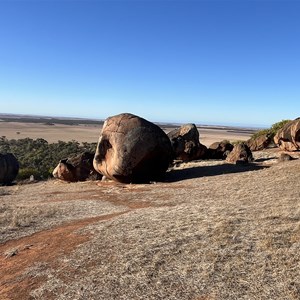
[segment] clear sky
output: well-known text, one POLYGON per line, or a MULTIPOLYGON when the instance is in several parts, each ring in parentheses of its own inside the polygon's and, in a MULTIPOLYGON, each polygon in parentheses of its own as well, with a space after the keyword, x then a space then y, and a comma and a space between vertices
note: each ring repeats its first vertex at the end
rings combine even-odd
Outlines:
POLYGON ((123 112, 131 112, 152 121, 194 122, 199 124, 268 125, 283 119, 292 119, 300 116, 300 1, 243 0, 177 1, 168 0, 102 1, 41 0, 29 1, 0 0, 0 113, 11 113, 98 118, 102 119, 123 112))

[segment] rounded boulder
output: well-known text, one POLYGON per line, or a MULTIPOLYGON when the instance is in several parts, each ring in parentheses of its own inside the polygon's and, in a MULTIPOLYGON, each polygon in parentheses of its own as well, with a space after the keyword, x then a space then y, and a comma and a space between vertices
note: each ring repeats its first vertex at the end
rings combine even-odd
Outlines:
POLYGON ((125 113, 110 117, 105 121, 100 135, 93 163, 95 170, 109 179, 125 183, 137 183, 161 180, 163 176, 168 168, 173 156, 173 152, 169 138, 160 127, 138 116, 128 113, 125 113))

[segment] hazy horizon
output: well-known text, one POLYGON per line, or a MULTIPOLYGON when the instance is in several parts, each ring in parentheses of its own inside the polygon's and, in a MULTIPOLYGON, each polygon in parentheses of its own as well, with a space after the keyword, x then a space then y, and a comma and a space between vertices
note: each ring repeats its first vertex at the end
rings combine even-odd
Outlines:
MULTIPOLYGON (((165 120, 159 121, 157 121, 150 119, 145 118, 149 121, 159 124, 163 124, 163 125, 167 124, 174 125, 181 125, 189 123, 193 123, 197 125, 197 126, 201 126, 230 127, 238 127, 246 129, 246 128, 251 129, 261 129, 268 128, 268 126, 259 125, 255 124, 238 124, 230 123, 226 124, 214 122, 208 123, 191 122, 163 121, 165 120)), ((106 118, 96 118, 77 116, 73 116, 53 115, 49 115, 29 114, 25 114, 5 113, 0 113, 0 118, 1 120, 1 116, 13 117, 22 118, 20 117, 29 118, 45 118, 72 119, 77 119, 97 121, 102 121, 104 122, 106 118)), ((127 112, 125 113, 129 113, 131 112, 127 112)), ((139 116, 142 117, 143 119, 143 116, 139 116)), ((106 116, 109 117, 111 116, 106 116)))

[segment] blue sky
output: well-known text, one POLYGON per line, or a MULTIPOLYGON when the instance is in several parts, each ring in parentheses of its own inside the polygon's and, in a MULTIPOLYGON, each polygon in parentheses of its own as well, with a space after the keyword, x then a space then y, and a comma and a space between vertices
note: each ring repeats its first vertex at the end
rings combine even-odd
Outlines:
POLYGON ((10 113, 103 118, 123 112, 131 112, 152 121, 191 122, 202 124, 231 124, 267 126, 279 120, 300 117, 300 1, 253 1, 249 0, 191 1, 154 0, 116 1, 58 1, 44 0, 28 1, 0 0, 0 105, 2 113, 10 113))

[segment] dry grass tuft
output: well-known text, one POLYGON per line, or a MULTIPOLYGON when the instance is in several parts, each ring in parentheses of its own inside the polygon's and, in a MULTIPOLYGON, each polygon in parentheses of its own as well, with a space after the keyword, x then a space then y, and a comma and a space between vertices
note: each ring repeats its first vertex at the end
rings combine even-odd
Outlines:
MULTIPOLYGON (((15 261, 25 266, 10 277, 10 281, 0 281, 5 292, 0 293, 0 298, 18 299, 19 294, 11 286, 15 283, 22 287, 22 298, 27 299, 165 299, 173 300, 240 299, 300 299, 300 183, 299 178, 300 160, 276 164, 277 153, 269 151, 266 155, 257 152, 258 166, 267 168, 244 168, 240 166, 228 166, 222 162, 195 162, 177 166, 167 174, 167 182, 150 185, 122 185, 111 183, 94 183, 90 182, 66 185, 52 182, 20 187, 9 187, 10 194, 1 198, 7 207, 44 207, 45 211, 39 211, 45 221, 36 217, 35 231, 41 231, 17 241, 11 240, 1 246, 4 267, 8 270, 15 270, 15 261), (53 215, 46 215, 53 208, 57 209, 53 215), (41 242, 47 240, 47 247, 41 242), (22 247, 32 245, 26 250, 22 247), (26 200, 21 200, 27 194, 26 200)), ((28 227, 18 227, 19 235, 28 235, 28 227)), ((5 230, 6 240, 11 239, 5 230)), ((17 210, 22 217, 22 209, 17 210)))

